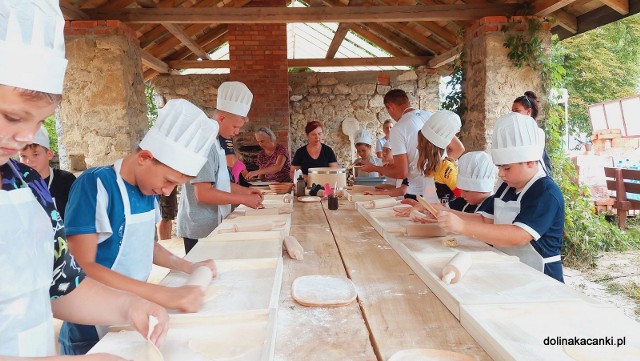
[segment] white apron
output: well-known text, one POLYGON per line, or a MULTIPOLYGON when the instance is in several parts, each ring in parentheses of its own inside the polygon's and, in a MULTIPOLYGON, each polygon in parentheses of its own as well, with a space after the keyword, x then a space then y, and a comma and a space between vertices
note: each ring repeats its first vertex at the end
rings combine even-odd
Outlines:
MULTIPOLYGON (((515 201, 504 202, 500 199, 505 195, 509 188, 508 186, 502 194, 494 199, 494 224, 512 224, 513 221, 520 212, 520 202, 523 196, 533 183, 539 179, 547 175, 541 167, 538 172, 525 186, 520 193, 515 201)), ((507 254, 519 257, 520 261, 539 271, 544 272, 544 264, 554 262, 560 259, 560 255, 547 258, 543 258, 533 247, 530 241, 523 246, 511 247, 495 247, 507 254)))
MULTIPOLYGON (((27 357, 55 356, 54 332, 49 289, 52 282, 54 254, 54 232, 50 219, 29 188, 23 180, 23 188, 11 191, 0 191, 0 284, 0 354, 27 357)), ((14 170, 15 175, 19 177, 18 173, 14 170)))
MULTIPOLYGON (((216 189, 229 193, 231 192, 230 180, 227 166, 226 159, 225 151, 221 147, 218 140, 216 138, 215 146, 218 153, 219 159, 219 164, 215 186, 216 189)), ((218 224, 220 224, 222 220, 226 218, 231 211, 231 204, 225 204, 223 205, 218 205, 218 224)))
POLYGON ((125 228, 119 252, 111 269, 119 273, 140 281, 146 282, 152 269, 155 228, 155 209, 139 214, 131 214, 131 208, 127 191, 123 180, 120 174, 122 160, 120 159, 115 162, 114 167, 117 178, 117 182, 121 195, 124 207, 125 219, 125 228))
MULTIPOLYGON (((120 191, 124 209, 125 219, 125 229, 118 254, 111 268, 114 271, 139 281, 146 282, 150 274, 153 263, 153 257, 155 229, 155 209, 143 213, 135 214, 131 214, 131 207, 126 187, 120 174, 122 159, 115 160, 114 167, 116 174, 118 187, 120 191)), ((96 329, 100 339, 108 332, 108 326, 102 325, 97 325, 96 329)))
POLYGON ((422 196, 427 202, 432 203, 440 203, 440 201, 437 195, 435 181, 433 177, 423 177, 423 191, 422 196))

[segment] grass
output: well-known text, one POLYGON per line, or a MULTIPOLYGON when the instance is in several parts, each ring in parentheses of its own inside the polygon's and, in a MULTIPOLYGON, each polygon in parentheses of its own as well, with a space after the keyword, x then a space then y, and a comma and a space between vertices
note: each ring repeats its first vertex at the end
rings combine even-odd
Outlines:
POLYGON ((614 294, 622 294, 630 298, 636 302, 636 307, 635 311, 636 315, 640 315, 640 285, 633 281, 629 281, 625 284, 621 284, 616 282, 608 282, 607 287, 608 291, 614 294))

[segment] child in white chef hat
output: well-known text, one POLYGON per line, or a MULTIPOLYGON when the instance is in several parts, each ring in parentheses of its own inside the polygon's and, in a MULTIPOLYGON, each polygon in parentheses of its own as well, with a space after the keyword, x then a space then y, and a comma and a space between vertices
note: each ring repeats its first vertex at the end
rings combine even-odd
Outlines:
MULTIPOLYGON (((215 274, 216 268, 213 260, 194 263, 175 256, 154 240, 156 225, 161 219, 157 202, 159 194, 169 195, 177 185, 185 183, 197 175, 207 160, 207 155, 214 144, 218 131, 218 124, 206 116, 204 112, 186 100, 176 99, 169 101, 158 113, 157 121, 139 144, 139 149, 111 165, 87 169, 73 184, 66 210, 66 218, 69 249, 88 275, 111 287, 136 294, 170 309, 186 312, 196 312, 202 304, 204 293, 200 287, 194 286, 170 287, 146 283, 153 264, 189 274, 199 266, 207 266, 215 274)), ((102 326, 89 326, 65 322, 61 328, 59 340, 62 354, 84 354, 97 342, 105 330, 102 326)))
MULTIPOLYGON (((358 158, 357 162, 365 161, 373 164, 377 166, 382 165, 382 160, 374 155, 372 152, 372 140, 371 133, 366 129, 359 129, 356 133, 354 137, 355 147, 357 152, 358 158)), ((378 177, 380 173, 376 172, 368 172, 362 171, 357 167, 355 175, 357 177, 378 177)))
POLYGON ((482 151, 476 151, 464 154, 458 161, 457 187, 461 192, 461 196, 448 203, 448 207, 453 210, 469 213, 478 213, 484 211, 487 206, 493 202, 493 188, 494 188, 497 169, 492 160, 490 155, 482 151))
MULTIPOLYGON (((0 360, 15 357, 37 358, 55 356, 53 317, 88 324, 130 324, 146 337, 149 317, 153 316, 160 321, 149 338, 155 343, 162 339, 167 329, 168 316, 165 309, 134 295, 116 291, 86 276, 68 250, 64 225, 45 182, 35 170, 10 158, 33 141, 44 119, 53 113, 61 98, 67 62, 64 47, 64 20, 57 0, 0 0, 0 260, 0 360)), ((105 354, 96 358, 109 358, 105 354)))
POLYGON ((531 117, 516 113, 509 113, 498 120, 492 136, 492 145, 491 154, 494 162, 498 167, 502 183, 496 191, 494 200, 481 213, 465 214, 444 211, 439 213, 438 223, 449 232, 466 235, 490 244, 508 254, 518 256, 521 261, 563 283, 563 274, 560 254, 563 240, 564 222, 564 201, 561 191, 555 182, 547 176, 541 163, 545 140, 544 133, 531 117))

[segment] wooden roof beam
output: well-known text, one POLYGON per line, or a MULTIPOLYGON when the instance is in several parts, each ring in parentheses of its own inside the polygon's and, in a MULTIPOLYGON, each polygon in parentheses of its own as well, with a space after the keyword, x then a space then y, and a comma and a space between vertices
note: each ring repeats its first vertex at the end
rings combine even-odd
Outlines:
POLYGON ((66 2, 60 2, 60 6, 63 16, 65 20, 86 20, 90 18, 88 14, 72 5, 66 2))
MULTIPOLYGON (((332 67, 355 66, 415 66, 426 65, 433 57, 375 57, 371 58, 351 58, 317 59, 288 59, 288 67, 304 68, 305 67, 332 67)), ((180 61, 169 61, 169 67, 176 69, 203 68, 230 68, 230 60, 208 60, 198 61, 182 60, 180 61)))
POLYGON ((153 0, 135 0, 136 3, 142 8, 154 8, 157 6, 157 2, 153 0))
POLYGON ((97 8, 85 10, 93 20, 119 20, 129 23, 268 23, 280 23, 303 22, 315 23, 324 22, 393 22, 426 21, 473 20, 488 16, 509 16, 515 13, 517 4, 451 4, 453 5, 379 6, 318 7, 289 8, 281 7, 205 8, 126 8, 115 10, 97 8))
POLYGON ((161 60, 153 56, 146 51, 142 51, 141 56, 143 64, 144 65, 160 73, 169 73, 169 65, 161 60))
POLYGON ((398 57, 407 55, 404 52, 368 30, 359 25, 355 25, 350 29, 354 32, 365 39, 373 43, 390 54, 398 57))
POLYGON ((442 66, 446 65, 450 63, 460 56, 463 47, 460 45, 447 51, 434 57, 428 62, 427 66, 430 68, 438 68, 442 66))
MULTIPOLYGON (((226 25, 221 25, 217 27, 206 33, 202 36, 196 39, 197 44, 207 52, 210 52, 218 46, 226 42, 226 36, 228 29, 226 25), (215 45, 210 45, 213 43, 215 45)), ((167 57, 170 60, 183 60, 193 53, 187 48, 182 48, 184 49, 178 51, 171 54, 167 57)))
POLYGON ((424 55, 425 50, 411 42, 407 40, 403 37, 399 35, 388 29, 381 24, 372 24, 359 24, 362 26, 369 29, 372 32, 376 34, 387 42, 402 50, 405 54, 411 56, 424 55))
POLYGON ((392 23, 390 24, 383 24, 383 26, 391 26, 398 30, 403 34, 411 41, 419 45, 434 54, 442 53, 448 49, 442 45, 433 40, 427 35, 421 33, 417 30, 403 23, 392 23))
POLYGON ((202 49, 191 37, 184 32, 184 30, 177 25, 173 24, 164 24, 162 25, 182 43, 195 54, 199 57, 203 59, 210 59, 209 54, 202 49))
POLYGON ((347 34, 350 29, 351 25, 346 23, 341 23, 338 27, 327 51, 326 57, 327 59, 334 58, 340 46, 344 40, 347 34))
POLYGON ((629 12, 629 1, 627 0, 600 0, 602 3, 611 8, 622 15, 627 15, 629 12))
POLYGON ((453 46, 457 44, 458 40, 456 35, 450 32, 446 29, 442 27, 435 23, 425 22, 417 22, 416 24, 424 28, 430 32, 434 35, 453 46))
POLYGON ((537 0, 534 5, 533 15, 540 16, 546 16, 574 2, 576 0, 563 0, 559 1, 549 0, 537 0))
POLYGON ((569 13, 563 10, 558 10, 550 15, 555 18, 555 24, 565 29, 573 34, 576 34, 578 30, 578 21, 576 17, 569 13))

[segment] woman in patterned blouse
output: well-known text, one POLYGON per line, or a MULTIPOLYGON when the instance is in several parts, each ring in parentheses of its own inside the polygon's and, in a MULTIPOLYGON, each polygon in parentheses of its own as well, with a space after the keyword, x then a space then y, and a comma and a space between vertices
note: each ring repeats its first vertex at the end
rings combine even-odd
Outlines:
POLYGON ((255 137, 258 144, 262 149, 258 152, 257 163, 259 169, 248 173, 246 177, 250 180, 254 178, 259 178, 266 181, 281 182, 291 182, 290 171, 290 164, 289 153, 286 147, 276 143, 276 137, 272 130, 263 126, 255 132, 255 137))

